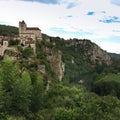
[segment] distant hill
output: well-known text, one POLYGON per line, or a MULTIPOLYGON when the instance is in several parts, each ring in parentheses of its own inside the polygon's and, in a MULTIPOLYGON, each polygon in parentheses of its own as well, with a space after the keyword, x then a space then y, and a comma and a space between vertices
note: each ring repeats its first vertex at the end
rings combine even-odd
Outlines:
POLYGON ((120 54, 112 53, 108 53, 111 57, 112 58, 120 59, 120 54))
POLYGON ((5 36, 15 36, 19 34, 18 28, 13 26, 4 25, 0 25, 0 35, 5 36))

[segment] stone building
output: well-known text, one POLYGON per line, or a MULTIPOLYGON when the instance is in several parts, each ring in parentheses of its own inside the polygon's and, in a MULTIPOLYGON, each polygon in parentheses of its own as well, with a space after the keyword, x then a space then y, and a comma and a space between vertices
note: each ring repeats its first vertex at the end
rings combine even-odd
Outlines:
POLYGON ((27 27, 27 25, 24 20, 21 22, 19 22, 19 37, 21 42, 25 47, 23 48, 30 46, 32 49, 33 47, 34 56, 36 53, 36 47, 35 42, 36 44, 36 39, 39 40, 43 39, 42 38, 41 31, 38 27, 27 27))
POLYGON ((10 37, 5 36, 4 38, 4 36, 0 36, 1 40, 0 38, 0 56, 3 56, 4 55, 4 51, 10 47, 8 47, 9 43, 10 37))
POLYGON ((37 27, 27 27, 27 25, 24 20, 21 22, 19 22, 19 36, 22 37, 28 37, 33 39, 33 40, 37 39, 41 39, 41 30, 37 27))
POLYGON ((12 40, 16 40, 16 39, 20 41, 21 45, 22 43, 24 47, 23 48, 29 47, 30 46, 33 50, 35 56, 36 54, 36 39, 41 40, 42 40, 41 35, 41 30, 37 27, 27 27, 27 24, 23 21, 21 22, 19 22, 19 37, 2 36, 0 36, 0 56, 3 56, 6 49, 7 50, 12 50, 10 49, 14 50, 14 48, 9 46, 9 41, 12 40))

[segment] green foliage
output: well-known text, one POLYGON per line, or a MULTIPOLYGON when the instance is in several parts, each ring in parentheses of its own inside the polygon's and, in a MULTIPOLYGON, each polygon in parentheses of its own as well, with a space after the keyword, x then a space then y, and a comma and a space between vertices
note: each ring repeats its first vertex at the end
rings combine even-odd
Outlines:
POLYGON ((120 97, 120 74, 109 74, 105 76, 104 77, 97 81, 93 84, 93 89, 92 90, 98 94, 103 96, 104 95, 109 95, 110 94, 118 97, 119 99, 120 97))
POLYGON ((16 80, 15 85, 13 92, 13 106, 17 113, 19 113, 19 112, 24 114, 29 111, 29 109, 31 102, 32 88, 31 84, 31 80, 30 76, 28 72, 24 71, 22 74, 22 78, 20 80, 20 78, 16 80))
POLYGON ((4 112, 0 112, 0 120, 7 120, 7 117, 5 113, 4 112))
POLYGON ((74 104, 74 100, 76 96, 75 97, 76 94, 81 95, 82 94, 82 90, 80 89, 75 88, 77 87, 71 87, 71 88, 64 86, 60 85, 56 85, 53 89, 51 89, 48 93, 47 99, 49 100, 46 105, 50 107, 59 107, 57 106, 61 107, 61 106, 69 108, 74 108, 72 107, 76 104, 74 104), (51 103, 52 101, 52 105, 51 103))
POLYGON ((120 71, 120 58, 113 58, 112 60, 111 71, 114 73, 119 73, 120 71))
POLYGON ((26 47, 22 52, 23 56, 27 58, 31 56, 32 56, 33 50, 32 48, 28 47, 26 47))
MULTIPOLYGON (((77 120, 110 120, 119 120, 120 116, 120 101, 118 98, 111 96, 104 96, 102 97, 92 93, 85 92, 82 86, 65 86, 59 83, 60 84, 55 84, 49 91, 45 91, 44 88, 44 81, 42 76, 36 72, 35 71, 30 72, 26 70, 22 71, 20 70, 19 65, 8 58, 2 61, 0 72, 0 117, 4 120, 8 119, 9 120, 13 119, 25 120, 29 119, 30 120, 77 120)), ((114 80, 119 84, 119 75, 111 75, 113 76, 108 76, 104 77, 101 81, 109 79, 109 81, 114 80), (118 78, 118 83, 116 79, 116 78, 118 78)))
POLYGON ((19 116, 9 116, 8 115, 7 120, 26 120, 25 117, 19 116))
POLYGON ((18 45, 19 44, 19 40, 10 40, 9 42, 9 46, 18 45))
MULTIPOLYGON (((4 102, 3 99, 3 97, 4 93, 2 84, 2 80, 0 77, 0 111, 2 111, 4 102)), ((1 73, 1 70, 0 72, 1 73)), ((1 75, 0 76, 1 77, 1 75)))
POLYGON ((4 110, 10 113, 14 113, 16 114, 28 112, 30 104, 31 90, 31 79, 29 75, 30 74, 25 71, 22 74, 22 76, 20 76, 19 69, 18 65, 14 63, 14 62, 9 59, 5 59, 3 62, 3 67, 1 71, 2 88, 4 92, 4 96, 3 98, 4 102, 3 109, 4 110))
POLYGON ((55 73, 52 69, 50 65, 50 61, 47 59, 47 55, 45 51, 44 52, 44 47, 45 49, 46 45, 49 45, 46 47, 50 47, 51 49, 51 45, 48 43, 44 41, 38 42, 40 41, 36 41, 36 45, 37 57, 40 61, 40 64, 44 64, 45 65, 45 69, 50 79, 50 75, 52 79, 53 77, 54 81, 55 82, 58 78, 55 73))
POLYGON ((33 71, 38 69, 36 68, 38 67, 37 64, 39 63, 35 62, 31 62, 28 66, 28 69, 33 71))
MULTIPOLYGON (((65 120, 63 119, 70 120, 88 120, 109 120, 119 120, 120 114, 120 108, 119 110, 120 104, 120 100, 115 97, 110 96, 106 96, 102 97, 95 95, 97 94, 89 93, 85 92, 79 88, 75 87, 67 87, 62 85, 58 85, 48 93, 47 101, 45 101, 46 103, 46 107, 51 110, 51 117, 49 117, 49 119, 56 120, 65 120)), ((44 117, 46 118, 45 115, 44 117)))
POLYGON ((18 75, 18 72, 17 67, 18 69, 17 64, 15 67, 14 64, 11 60, 7 58, 7 60, 6 58, 3 62, 3 67, 0 72, 1 72, 0 75, 0 76, 2 83, 2 88, 4 92, 4 98, 3 96, 4 104, 4 108, 3 106, 4 109, 2 110, 10 110, 12 105, 12 96, 15 80, 16 80, 18 75))
POLYGON ((21 71, 18 64, 12 61, 11 59, 7 58, 1 63, 2 67, 0 70, 0 111, 1 119, 5 120, 7 116, 5 113, 9 114, 11 115, 7 118, 10 119, 16 119, 25 120, 22 118, 32 119, 36 116, 30 112, 32 112, 36 114, 42 107, 43 105, 43 98, 44 88, 43 79, 41 75, 36 72, 30 74, 27 70, 21 71), (17 117, 19 116, 26 116, 24 117, 17 117), (14 116, 15 114, 15 118, 14 116))
POLYGON ((87 93, 89 94, 85 94, 85 96, 83 100, 82 104, 80 104, 80 108, 77 110, 79 111, 78 118, 81 118, 81 120, 87 120, 85 119, 92 120, 119 120, 120 114, 119 108, 120 104, 120 102, 117 98, 110 96, 106 96, 102 97, 96 96, 98 95, 87 93))
POLYGON ((33 112, 37 112, 42 108, 43 100, 43 92, 44 94, 43 86, 44 88, 43 83, 43 79, 41 75, 35 72, 36 73, 31 73, 31 77, 32 83, 33 84, 32 87, 32 99, 31 97, 32 101, 31 106, 31 111, 33 112))
POLYGON ((57 107, 51 119, 52 120, 76 120, 76 118, 75 111, 72 109, 58 108, 57 107))
POLYGON ((16 27, 3 25, 0 25, 0 35, 7 36, 13 36, 18 35, 18 28, 16 27))

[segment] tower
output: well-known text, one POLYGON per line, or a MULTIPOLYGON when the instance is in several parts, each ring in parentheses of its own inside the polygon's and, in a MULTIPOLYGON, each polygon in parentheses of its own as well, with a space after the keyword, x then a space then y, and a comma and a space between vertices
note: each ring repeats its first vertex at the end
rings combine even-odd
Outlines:
POLYGON ((22 22, 19 22, 19 35, 22 33, 26 33, 26 30, 27 26, 25 22, 24 23, 24 19, 22 22))

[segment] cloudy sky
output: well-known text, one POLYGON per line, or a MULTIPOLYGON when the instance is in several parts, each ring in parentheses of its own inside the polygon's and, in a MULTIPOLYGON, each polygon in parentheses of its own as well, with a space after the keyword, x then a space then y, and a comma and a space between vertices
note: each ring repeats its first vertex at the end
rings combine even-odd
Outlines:
POLYGON ((24 20, 27 24, 27 26, 35 26, 39 27, 42 31, 42 32, 47 34, 51 36, 58 36, 67 39, 71 38, 88 39, 96 43, 102 48, 107 51, 110 52, 120 53, 120 0, 0 0, 0 24, 4 24, 8 25, 17 26, 18 28, 18 22, 24 20))

